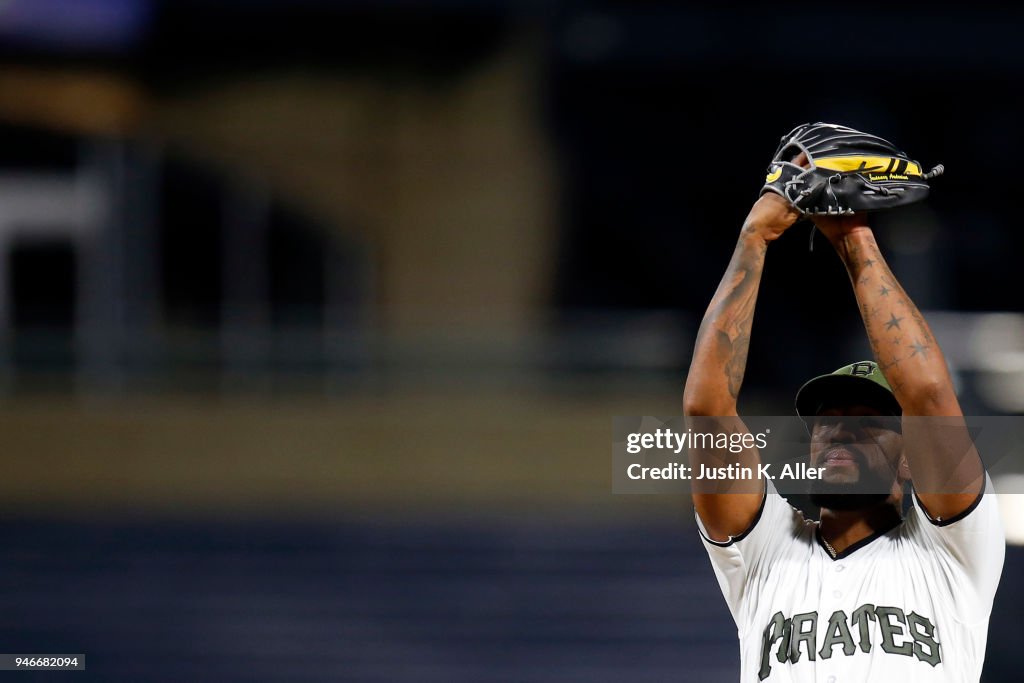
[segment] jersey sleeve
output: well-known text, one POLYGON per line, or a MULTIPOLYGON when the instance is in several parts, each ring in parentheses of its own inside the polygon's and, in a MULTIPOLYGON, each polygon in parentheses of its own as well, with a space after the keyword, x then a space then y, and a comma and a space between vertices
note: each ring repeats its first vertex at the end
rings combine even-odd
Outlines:
POLYGON ((743 533, 726 541, 716 541, 710 538, 699 515, 695 513, 697 527, 713 565, 716 577, 731 613, 738 626, 748 622, 743 616, 754 608, 748 599, 759 594, 757 582, 766 575, 766 568, 776 556, 788 552, 789 544, 793 542, 807 523, 801 512, 791 506, 783 496, 779 494, 770 480, 766 480, 766 487, 761 506, 750 528, 743 533))
POLYGON ((955 517, 945 520, 932 520, 915 494, 913 498, 914 504, 910 514, 919 536, 926 541, 932 551, 940 552, 973 590, 975 600, 965 603, 963 613, 965 622, 986 618, 991 609, 995 593, 1002 570, 1005 556, 1005 537, 997 499, 991 480, 986 473, 985 490, 970 507, 955 517))

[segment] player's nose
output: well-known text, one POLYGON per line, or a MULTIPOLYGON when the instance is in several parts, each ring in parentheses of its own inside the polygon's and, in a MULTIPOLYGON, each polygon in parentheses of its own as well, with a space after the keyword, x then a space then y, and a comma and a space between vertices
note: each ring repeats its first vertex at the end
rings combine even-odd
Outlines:
POLYGON ((859 443, 865 439, 865 433, 862 426, 857 418, 853 417, 841 417, 836 420, 834 429, 831 435, 831 441, 838 443, 859 443))

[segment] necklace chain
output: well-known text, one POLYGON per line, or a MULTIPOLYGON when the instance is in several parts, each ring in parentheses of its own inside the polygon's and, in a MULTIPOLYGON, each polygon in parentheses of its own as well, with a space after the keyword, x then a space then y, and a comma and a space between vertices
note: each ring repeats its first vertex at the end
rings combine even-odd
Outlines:
POLYGON ((836 559, 837 553, 835 550, 823 536, 820 537, 827 550, 833 559, 836 559))

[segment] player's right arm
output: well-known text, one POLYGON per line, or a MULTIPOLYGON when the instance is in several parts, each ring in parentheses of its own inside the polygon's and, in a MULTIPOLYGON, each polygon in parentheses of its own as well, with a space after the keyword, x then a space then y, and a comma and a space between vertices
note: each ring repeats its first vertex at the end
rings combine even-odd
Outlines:
MULTIPOLYGON (((755 306, 768 246, 796 221, 800 214, 785 200, 774 193, 766 193, 754 205, 745 221, 730 263, 714 295, 701 324, 684 392, 684 412, 694 430, 747 433, 747 428, 737 415, 737 400, 744 375, 755 306)), ((711 540, 726 541, 747 531, 755 520, 763 498, 763 482, 756 478, 749 480, 693 482, 693 503, 711 540)), ((736 454, 724 449, 690 449, 690 461, 696 473, 702 467, 719 467, 731 464, 756 468, 760 460, 756 447, 736 454)))

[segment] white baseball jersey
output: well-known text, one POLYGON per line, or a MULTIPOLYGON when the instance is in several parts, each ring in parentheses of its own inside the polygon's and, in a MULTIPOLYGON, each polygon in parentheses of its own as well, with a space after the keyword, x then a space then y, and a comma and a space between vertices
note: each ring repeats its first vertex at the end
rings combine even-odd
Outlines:
POLYGON ((710 540, 698 518, 698 525, 719 583, 738 628, 741 652, 741 682, 847 683, 976 682, 981 676, 990 614, 1005 555, 1005 539, 991 482, 986 480, 986 491, 969 511, 947 522, 934 523, 915 501, 902 523, 885 533, 861 541, 833 558, 818 536, 818 525, 787 503, 770 482, 760 514, 748 532, 725 543, 710 540))

